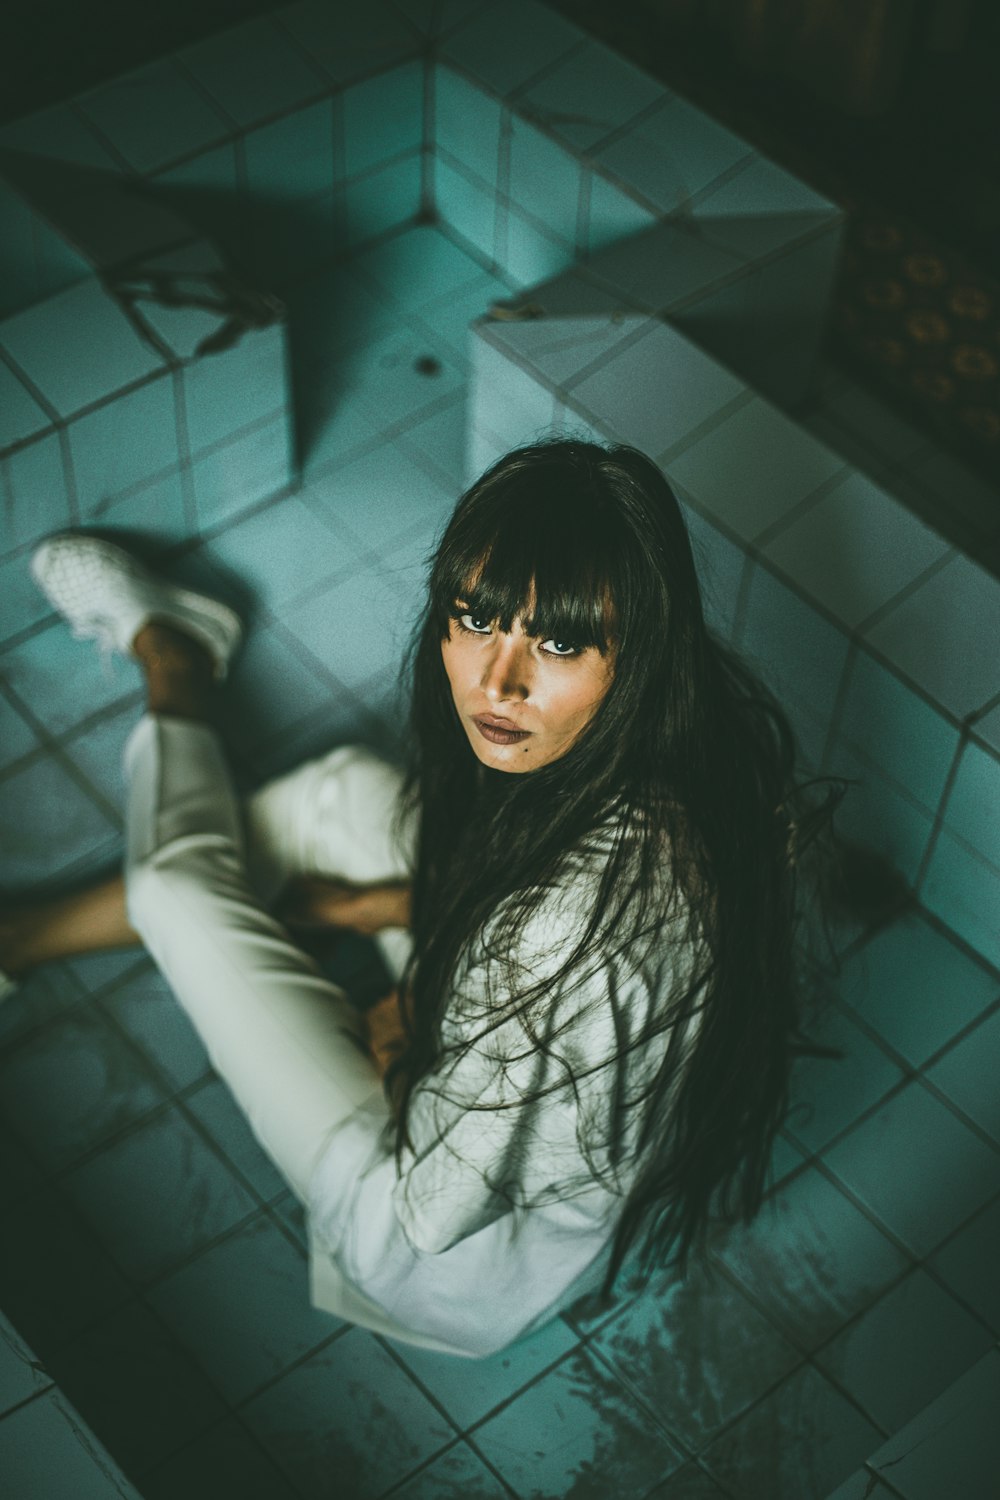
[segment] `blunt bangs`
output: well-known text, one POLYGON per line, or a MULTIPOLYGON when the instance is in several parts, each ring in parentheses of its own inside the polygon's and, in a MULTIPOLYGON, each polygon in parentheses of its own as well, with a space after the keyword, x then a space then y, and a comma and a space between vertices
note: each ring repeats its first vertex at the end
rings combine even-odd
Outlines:
POLYGON ((620 571, 623 538, 612 511, 560 474, 551 474, 551 485, 539 482, 539 474, 516 471, 458 511, 440 552, 431 582, 433 607, 445 634, 457 599, 472 613, 509 631, 515 618, 521 618, 530 636, 560 640, 582 649, 594 647, 604 654, 617 642, 616 576, 620 571))

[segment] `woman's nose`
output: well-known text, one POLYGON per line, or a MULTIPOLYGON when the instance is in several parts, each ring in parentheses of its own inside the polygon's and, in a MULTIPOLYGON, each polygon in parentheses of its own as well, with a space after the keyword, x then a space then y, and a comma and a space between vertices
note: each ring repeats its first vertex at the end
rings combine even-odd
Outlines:
POLYGON ((502 635, 498 635, 485 665, 482 686, 487 696, 494 702, 499 702, 525 698, 529 695, 531 668, 530 653, 522 644, 502 635))

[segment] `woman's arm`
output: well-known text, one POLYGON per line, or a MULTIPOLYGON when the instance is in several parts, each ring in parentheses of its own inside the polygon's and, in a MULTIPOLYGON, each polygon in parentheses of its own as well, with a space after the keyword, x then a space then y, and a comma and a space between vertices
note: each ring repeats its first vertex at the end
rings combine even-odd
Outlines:
MULTIPOLYGON (((318 877, 302 876, 291 881, 280 894, 274 913, 291 928, 319 930, 337 927, 372 936, 386 928, 407 928, 410 921, 410 886, 406 884, 386 884, 359 886, 318 877)), ((373 1063, 380 1079, 407 1044, 407 1030, 400 991, 394 989, 361 1014, 361 1024, 373 1063)))
MULTIPOLYGON (((142 943, 127 917, 123 877, 116 875, 59 895, 12 904, 0 911, 0 970, 17 979, 41 963, 142 943)), ((405 884, 357 886, 316 877, 298 877, 290 881, 277 899, 274 913, 290 927, 310 928, 343 927, 370 936, 386 928, 410 926, 410 887, 405 884)))
POLYGON ((311 876, 300 876, 289 882, 275 903, 275 915, 289 927, 310 928, 342 927, 370 937, 387 928, 407 928, 410 922, 410 888, 408 884, 391 883, 362 886, 311 876))
POLYGON ((389 1067, 405 1048, 408 1040, 408 1031, 404 1000, 399 990, 394 990, 362 1013, 361 1020, 364 1035, 376 1070, 380 1079, 384 1077, 389 1067))

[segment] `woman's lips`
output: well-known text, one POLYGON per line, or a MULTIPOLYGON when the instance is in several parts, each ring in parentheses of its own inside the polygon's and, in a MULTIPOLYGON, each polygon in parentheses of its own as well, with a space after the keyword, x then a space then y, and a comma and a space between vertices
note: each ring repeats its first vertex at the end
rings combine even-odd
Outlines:
POLYGON ((486 715, 473 716, 473 721, 481 735, 489 742, 500 745, 508 745, 519 742, 529 736, 530 732, 517 729, 511 721, 498 717, 486 715))

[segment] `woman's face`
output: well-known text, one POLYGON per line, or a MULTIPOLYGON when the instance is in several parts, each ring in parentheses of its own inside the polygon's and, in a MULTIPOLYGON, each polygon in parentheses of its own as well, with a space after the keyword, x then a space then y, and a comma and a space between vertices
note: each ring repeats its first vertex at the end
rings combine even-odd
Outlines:
POLYGON ((603 654, 593 646, 578 650, 555 640, 528 636, 521 617, 513 619, 509 633, 467 611, 467 601, 455 601, 459 618, 450 620, 449 634, 442 643, 442 655, 458 717, 478 759, 489 768, 517 773, 533 771, 564 756, 590 722, 610 686, 614 671, 612 653, 603 654))

